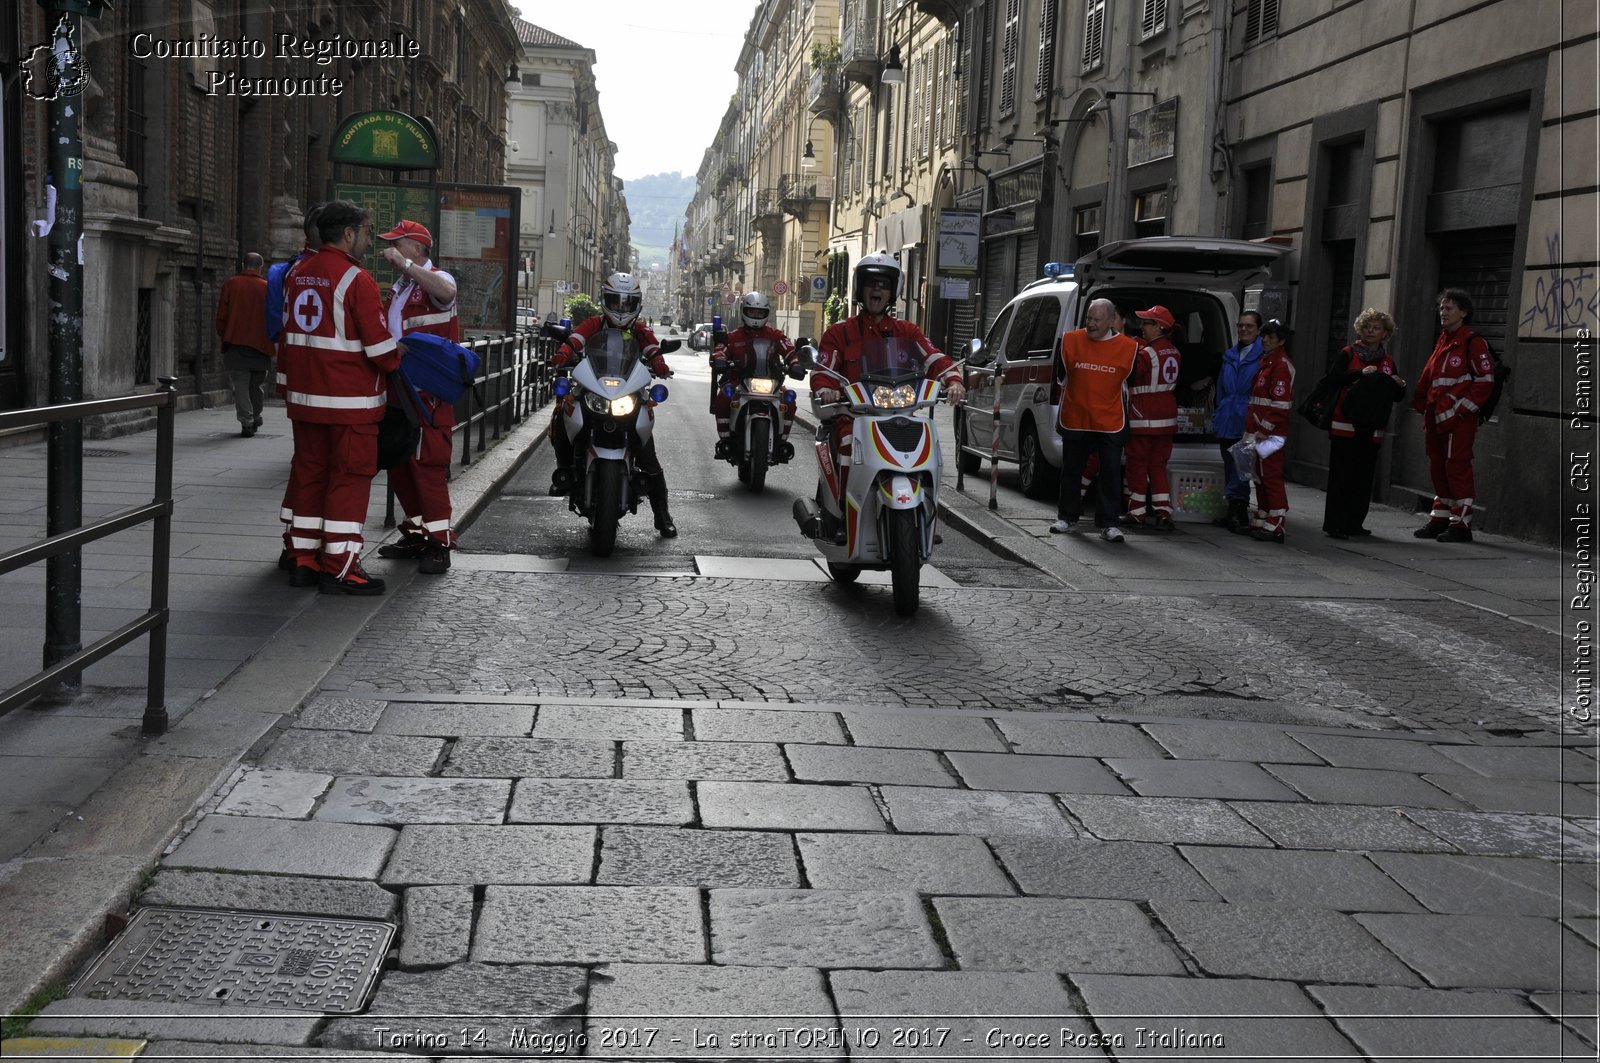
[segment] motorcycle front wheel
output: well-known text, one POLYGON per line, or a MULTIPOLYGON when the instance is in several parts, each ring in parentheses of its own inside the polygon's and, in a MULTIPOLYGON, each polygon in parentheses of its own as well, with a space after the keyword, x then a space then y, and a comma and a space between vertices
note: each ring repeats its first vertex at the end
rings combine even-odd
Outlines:
POLYGON ((771 422, 764 418, 756 418, 749 426, 750 441, 744 459, 748 466, 748 486, 752 493, 763 493, 771 449, 770 438, 771 422))
POLYGON ((592 553, 598 557, 608 557, 614 549, 621 513, 624 468, 621 462, 613 460, 599 460, 592 469, 592 480, 590 538, 592 553))
POLYGON ((895 510, 890 514, 889 523, 890 562, 895 612, 902 616, 910 616, 916 612, 920 603, 920 551, 921 537, 918 529, 917 512, 913 510, 895 510))
POLYGON ((830 576, 833 581, 840 584, 850 584, 856 582, 862 571, 862 567, 858 565, 828 562, 827 567, 830 576))

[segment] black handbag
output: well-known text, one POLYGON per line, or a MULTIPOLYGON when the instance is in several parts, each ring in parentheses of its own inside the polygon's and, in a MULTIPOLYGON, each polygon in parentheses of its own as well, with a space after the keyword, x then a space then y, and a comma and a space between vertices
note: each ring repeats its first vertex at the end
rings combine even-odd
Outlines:
POLYGON ((1299 406, 1297 412, 1319 429, 1326 430, 1331 426, 1333 415, 1339 392, 1343 384, 1344 371, 1339 371, 1328 374, 1320 380, 1311 393, 1299 406))
POLYGON ((421 431, 420 419, 412 402, 402 389, 399 395, 391 388, 391 403, 386 407, 384 417, 380 423, 377 442, 377 464, 380 469, 388 470, 400 465, 415 454, 420 441, 421 431))

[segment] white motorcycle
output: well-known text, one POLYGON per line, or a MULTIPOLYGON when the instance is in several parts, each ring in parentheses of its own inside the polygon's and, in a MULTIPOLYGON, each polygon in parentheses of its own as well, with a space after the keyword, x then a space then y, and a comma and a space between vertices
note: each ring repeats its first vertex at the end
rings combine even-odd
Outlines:
MULTIPOLYGON (((614 549, 619 523, 624 513, 634 513, 648 493, 647 477, 638 469, 636 447, 649 443, 654 426, 656 406, 667 398, 668 388, 654 383, 637 341, 619 330, 607 328, 596 333, 585 345, 583 358, 571 369, 570 379, 559 376, 552 390, 564 404, 562 425, 573 445, 575 467, 568 498, 569 508, 587 519, 592 552, 599 557, 609 556, 614 549)), ((659 352, 666 354, 678 349, 680 340, 663 340, 659 352)))
POLYGON ((862 350, 861 380, 855 384, 815 363, 815 349, 802 347, 803 364, 837 379, 841 390, 840 402, 814 405, 820 420, 815 448, 820 473, 816 503, 797 498, 793 509, 796 522, 822 555, 833 581, 853 583, 864 569, 890 570, 895 611, 904 617, 915 613, 920 603, 920 566, 929 559, 936 531, 938 493, 942 464, 938 433, 929 416, 919 416, 918 411, 931 410, 940 399, 941 384, 923 377, 918 350, 905 340, 891 338, 862 350), (846 413, 853 416, 848 476, 832 446, 832 417, 846 413))
MULTIPOLYGON (((768 338, 755 338, 743 351, 736 361, 716 358, 713 363, 724 360, 741 378, 738 384, 722 384, 722 391, 730 400, 729 435, 719 441, 715 456, 736 465, 739 479, 755 494, 764 490, 767 472, 771 465, 785 463, 793 457, 794 449, 788 440, 782 404, 795 402, 795 393, 783 386, 787 370, 781 358, 781 350, 768 338)), ((803 376, 803 371, 795 369, 796 376, 803 376)))

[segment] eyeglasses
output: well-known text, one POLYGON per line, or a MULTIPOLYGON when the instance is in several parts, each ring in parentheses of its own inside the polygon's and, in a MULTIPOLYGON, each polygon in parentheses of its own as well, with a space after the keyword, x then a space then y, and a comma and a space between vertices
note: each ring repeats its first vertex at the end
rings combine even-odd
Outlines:
POLYGON ((1261 327, 1250 321, 1241 321, 1236 324, 1236 329, 1241 330, 1256 330, 1261 327))

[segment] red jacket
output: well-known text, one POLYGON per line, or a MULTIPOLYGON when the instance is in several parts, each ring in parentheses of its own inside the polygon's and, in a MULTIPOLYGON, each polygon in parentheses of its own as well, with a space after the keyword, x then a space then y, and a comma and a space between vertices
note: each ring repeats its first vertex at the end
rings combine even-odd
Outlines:
POLYGON ((271 358, 275 348, 265 329, 265 310, 267 291, 267 279, 252 271, 244 270, 231 278, 222 286, 216 311, 215 326, 217 334, 225 344, 247 347, 271 358))
MULTIPOLYGON (((819 344, 819 364, 842 375, 852 383, 859 382, 861 376, 860 361, 863 344, 876 331, 877 335, 907 340, 921 354, 923 374, 930 379, 937 379, 946 388, 962 379, 952 359, 938 350, 914 323, 896 318, 882 318, 879 324, 871 324, 866 314, 859 314, 834 324, 824 333, 819 344)), ((827 374, 815 374, 810 382, 813 389, 839 389, 839 382, 827 374)))
POLYGON ((727 344, 714 348, 713 358, 724 358, 730 363, 727 372, 732 379, 742 379, 744 362, 753 340, 762 339, 770 340, 775 348, 776 362, 773 368, 780 369, 792 364, 795 358, 795 347, 783 332, 771 326, 764 326, 755 330, 742 327, 728 334, 727 344))
MULTIPOLYGON (((1427 423, 1443 427, 1452 425, 1453 419, 1463 410, 1475 414, 1493 391, 1494 369, 1487 342, 1465 325, 1452 332, 1441 332, 1433 352, 1419 376, 1412 403, 1414 409, 1423 414, 1427 423)), ((1476 423, 1475 417, 1467 422, 1476 423)))
POLYGON ((399 354, 384 317, 381 295, 374 279, 347 252, 327 246, 299 263, 285 283, 286 320, 283 336, 287 405, 290 418, 313 423, 340 424, 374 423, 382 420, 388 396, 387 374, 399 366, 399 354))
POLYGON ((1129 385, 1131 433, 1135 435, 1175 435, 1177 431, 1177 399, 1174 391, 1181 367, 1181 352, 1164 336, 1151 344, 1140 344, 1129 385))
POLYGON ((1256 373, 1247 406, 1244 431, 1261 436, 1287 436, 1294 404, 1293 400, 1295 371, 1286 349, 1281 347, 1275 351, 1263 354, 1256 373))
MULTIPOLYGON (((577 325, 559 347, 552 359, 552 366, 557 369, 564 368, 582 357, 586 341, 609 325, 603 314, 598 314, 577 325)), ((650 328, 636 320, 623 334, 631 334, 639 343, 642 357, 647 361, 655 375, 663 377, 670 375, 670 368, 664 356, 659 353, 659 341, 650 328)))

